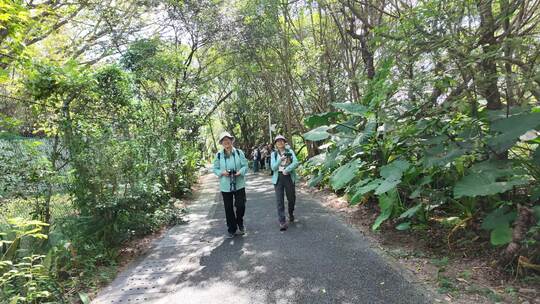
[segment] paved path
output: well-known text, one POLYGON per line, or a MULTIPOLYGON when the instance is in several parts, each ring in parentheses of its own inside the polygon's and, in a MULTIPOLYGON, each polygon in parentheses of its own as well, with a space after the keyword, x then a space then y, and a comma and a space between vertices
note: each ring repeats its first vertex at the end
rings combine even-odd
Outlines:
POLYGON ((211 175, 203 176, 203 186, 196 201, 191 207, 187 224, 175 226, 161 239, 156 242, 152 250, 144 257, 135 262, 95 299, 92 303, 166 303, 205 304, 326 303, 431 303, 414 284, 407 282, 396 267, 389 266, 380 256, 370 249, 367 241, 356 231, 348 227, 339 216, 319 204, 308 194, 298 192, 297 214, 298 222, 290 226, 288 231, 280 232, 278 228, 273 188, 269 176, 250 175, 247 189, 248 197, 245 219, 247 236, 224 240, 225 224, 224 210, 217 190, 217 179, 211 175))

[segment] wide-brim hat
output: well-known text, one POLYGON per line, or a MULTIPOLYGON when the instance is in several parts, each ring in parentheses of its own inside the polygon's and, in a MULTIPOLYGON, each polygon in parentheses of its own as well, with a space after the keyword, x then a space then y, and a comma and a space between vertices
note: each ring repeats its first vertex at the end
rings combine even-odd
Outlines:
POLYGON ((230 133, 225 131, 226 132, 222 132, 219 137, 219 141, 220 145, 222 141, 224 138, 230 138, 233 142, 235 138, 230 133))
POLYGON ((280 139, 285 141, 286 143, 287 141, 287 140, 284 136, 280 135, 279 135, 277 136, 276 136, 274 140, 274 145, 279 139, 280 141, 280 139))

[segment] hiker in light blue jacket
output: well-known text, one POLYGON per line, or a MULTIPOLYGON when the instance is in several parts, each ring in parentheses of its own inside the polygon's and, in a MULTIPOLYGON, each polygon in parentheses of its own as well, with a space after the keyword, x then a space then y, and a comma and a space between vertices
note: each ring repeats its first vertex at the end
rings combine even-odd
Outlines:
POLYGON ((287 141, 285 137, 281 135, 279 135, 274 139, 275 149, 271 154, 271 170, 273 171, 272 182, 274 185, 276 195, 278 218, 281 232, 288 228, 285 216, 284 195, 286 193, 288 204, 289 222, 294 222, 294 212, 296 200, 295 189, 295 184, 299 178, 294 170, 298 167, 299 163, 293 150, 287 147, 286 148, 287 141))
POLYGON ((248 171, 248 162, 243 151, 234 147, 234 137, 227 132, 223 132, 219 138, 219 143, 224 147, 216 155, 213 165, 213 172, 219 177, 220 189, 223 198, 226 216, 226 220, 228 228, 227 238, 232 238, 235 234, 240 235, 245 234, 243 218, 245 211, 246 196, 245 187, 245 177, 248 171))

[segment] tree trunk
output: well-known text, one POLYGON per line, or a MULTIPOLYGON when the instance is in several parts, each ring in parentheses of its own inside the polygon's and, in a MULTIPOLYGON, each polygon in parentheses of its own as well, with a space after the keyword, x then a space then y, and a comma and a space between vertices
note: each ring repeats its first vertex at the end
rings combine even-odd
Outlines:
POLYGON ((501 265, 505 266, 509 264, 516 258, 517 258, 521 249, 521 244, 526 235, 527 232, 530 228, 535 222, 533 211, 529 208, 518 203, 517 210, 517 217, 514 224, 512 235, 512 239, 511 243, 507 246, 502 255, 500 261, 501 265))
POLYGON ((479 32, 480 36, 479 43, 482 47, 483 55, 479 65, 480 75, 477 81, 479 92, 487 101, 487 109, 494 110, 502 109, 502 104, 500 98, 499 88, 497 83, 498 79, 496 62, 493 58, 493 55, 498 49, 497 43, 495 37, 496 25, 493 17, 492 6, 492 0, 477 0, 477 6, 480 16, 480 21, 479 32))

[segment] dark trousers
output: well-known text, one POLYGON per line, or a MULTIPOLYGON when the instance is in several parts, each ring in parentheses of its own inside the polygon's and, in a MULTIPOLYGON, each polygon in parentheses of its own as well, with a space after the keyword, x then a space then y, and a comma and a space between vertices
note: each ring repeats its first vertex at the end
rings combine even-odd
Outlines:
POLYGON ((265 158, 263 158, 259 160, 260 166, 260 167, 263 171, 265 168, 265 158))
POLYGON ((259 162, 258 160, 254 160, 253 163, 253 170, 254 172, 258 172, 259 170, 259 162))
POLYGON ((239 229, 244 227, 243 222, 243 218, 245 211, 245 206, 246 198, 245 187, 234 192, 222 192, 225 210, 227 224, 229 233, 235 233, 239 229))
POLYGON ((295 186, 293 181, 291 175, 284 175, 279 171, 277 183, 274 185, 277 203, 277 207, 278 217, 280 223, 286 223, 285 210, 284 195, 286 195, 288 203, 288 209, 289 215, 293 215, 294 211, 296 198, 295 191, 295 186))

